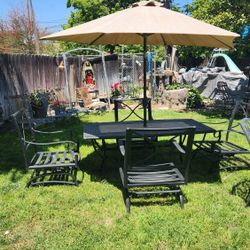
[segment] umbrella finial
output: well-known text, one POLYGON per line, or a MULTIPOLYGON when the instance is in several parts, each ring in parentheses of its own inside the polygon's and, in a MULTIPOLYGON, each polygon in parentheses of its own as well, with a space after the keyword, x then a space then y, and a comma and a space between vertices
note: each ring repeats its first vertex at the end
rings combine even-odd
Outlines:
POLYGON ((134 3, 133 2, 132 7, 147 6, 159 7, 163 7, 164 6, 160 3, 155 1, 142 1, 138 2, 134 3))

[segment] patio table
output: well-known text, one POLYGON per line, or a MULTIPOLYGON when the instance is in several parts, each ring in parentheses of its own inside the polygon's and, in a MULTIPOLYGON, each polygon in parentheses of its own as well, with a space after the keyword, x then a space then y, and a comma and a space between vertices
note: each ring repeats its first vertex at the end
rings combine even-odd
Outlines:
MULTIPOLYGON (((102 167, 107 157, 106 153, 107 149, 105 139, 125 139, 126 129, 129 128, 143 128, 143 121, 127 121, 125 122, 111 122, 91 123, 84 125, 83 132, 83 139, 86 140, 91 141, 94 148, 100 155, 102 159, 102 167), (97 142, 99 141, 101 140, 101 143, 97 142)), ((147 128, 182 128, 186 127, 195 126, 196 127, 195 134, 202 134, 204 138, 200 141, 204 141, 207 134, 214 134, 218 131, 210 127, 192 119, 167 119, 163 120, 149 120, 147 123, 147 128)))

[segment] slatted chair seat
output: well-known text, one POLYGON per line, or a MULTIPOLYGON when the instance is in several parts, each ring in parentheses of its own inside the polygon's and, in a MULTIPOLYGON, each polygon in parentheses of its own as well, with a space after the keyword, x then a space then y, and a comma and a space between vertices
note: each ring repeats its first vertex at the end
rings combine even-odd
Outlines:
POLYGON ((12 115, 20 140, 22 148, 25 163, 27 170, 32 170, 32 174, 30 179, 27 184, 27 187, 33 186, 55 184, 78 185, 77 177, 79 154, 79 144, 71 140, 65 141, 47 142, 45 143, 41 142, 37 142, 35 134, 39 133, 44 135, 49 134, 47 135, 62 133, 62 131, 46 132, 38 130, 32 127, 31 119, 27 110, 23 109, 12 115), (41 147, 45 147, 54 146, 57 145, 63 145, 68 149, 61 151, 56 151, 52 152, 48 151, 37 151, 41 147), (29 159, 28 151, 34 150, 33 157, 29 159))
MULTIPOLYGON (((174 168, 170 170, 154 171, 145 171, 141 172, 137 171, 128 171, 128 187, 144 185, 142 186, 168 185, 180 185, 185 184, 185 180, 183 176, 177 168, 174 168)), ((165 167, 169 168, 170 164, 165 167)), ((170 166, 174 166, 173 162, 170 166)))
POLYGON ((31 161, 29 168, 29 169, 48 168, 52 168, 63 167, 67 166, 70 167, 75 166, 75 152, 71 150, 65 150, 67 151, 47 152, 38 152, 36 153, 31 161))
POLYGON ((226 141, 217 141, 219 142, 213 141, 204 141, 201 146, 199 142, 195 142, 194 145, 205 151, 219 155, 232 156, 236 154, 248 154, 249 152, 250 151, 246 149, 233 143, 226 141))

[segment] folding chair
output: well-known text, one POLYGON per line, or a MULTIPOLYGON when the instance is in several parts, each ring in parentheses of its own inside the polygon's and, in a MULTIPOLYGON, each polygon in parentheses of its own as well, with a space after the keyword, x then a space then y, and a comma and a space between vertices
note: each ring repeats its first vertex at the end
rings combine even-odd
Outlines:
POLYGON ((184 198, 180 186, 186 183, 188 179, 188 175, 191 158, 191 154, 194 135, 195 127, 188 127, 184 128, 174 128, 164 129, 160 128, 126 129, 126 135, 125 148, 121 151, 124 156, 124 161, 123 166, 120 166, 119 170, 123 188, 123 194, 127 212, 130 212, 130 197, 134 195, 166 194, 164 193, 174 194, 179 198, 180 206, 184 208, 184 198), (167 138, 184 157, 182 164, 184 168, 184 177, 182 174, 172 161, 167 161, 161 157, 167 153, 160 150, 166 150, 166 147, 160 147, 159 141, 152 141, 150 137, 155 136, 159 138, 167 138), (186 144, 184 148, 183 145, 179 145, 174 139, 172 139, 179 135, 186 135, 186 144), (134 145, 136 142, 135 138, 138 139, 138 138, 142 139, 144 143, 144 147, 140 147, 135 151, 134 145), (157 188, 162 186, 162 189, 157 188))

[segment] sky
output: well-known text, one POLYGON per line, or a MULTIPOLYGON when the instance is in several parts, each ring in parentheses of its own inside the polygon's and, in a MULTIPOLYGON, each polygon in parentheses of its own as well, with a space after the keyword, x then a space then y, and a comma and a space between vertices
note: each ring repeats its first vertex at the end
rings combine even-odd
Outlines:
MULTIPOLYGON (((41 27, 46 27, 52 32, 61 30, 61 26, 67 22, 67 18, 70 16, 70 12, 74 9, 66 7, 67 0, 32 0, 36 18, 36 20, 41 27)), ((0 0, 0 18, 6 20, 8 16, 10 10, 16 7, 20 8, 25 7, 26 0, 0 0)), ((174 0, 174 3, 182 7, 189 3, 193 0, 174 0)))

